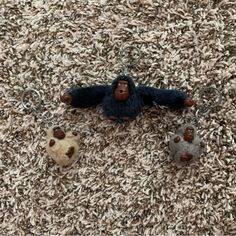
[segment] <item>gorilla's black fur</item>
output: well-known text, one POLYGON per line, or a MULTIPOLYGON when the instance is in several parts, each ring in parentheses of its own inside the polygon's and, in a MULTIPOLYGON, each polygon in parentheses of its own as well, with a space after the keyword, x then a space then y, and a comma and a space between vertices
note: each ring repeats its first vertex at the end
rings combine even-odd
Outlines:
POLYGON ((150 87, 144 86, 140 86, 136 87, 133 81, 129 76, 124 75, 120 75, 112 82, 111 86, 93 86, 85 88, 71 88, 68 92, 72 97, 72 106, 78 108, 84 108, 94 106, 102 103, 103 108, 105 115, 116 120, 116 121, 121 122, 126 118, 133 119, 141 112, 143 106, 146 105, 153 106, 154 104, 166 106, 173 110, 180 109, 184 107, 184 103, 187 98, 187 96, 182 92, 175 90, 158 89, 150 87), (128 100, 124 101, 116 101, 114 98, 114 93, 120 79, 128 82, 129 94, 128 100))
POLYGON ((134 83, 130 77, 126 76, 118 76, 113 82, 110 89, 109 89, 104 98, 103 103, 103 109, 106 116, 111 117, 116 117, 117 121, 123 121, 123 117, 127 117, 130 119, 134 119, 141 111, 143 106, 143 102, 142 99, 137 91, 134 83), (120 79, 128 82, 129 96, 128 100, 124 101, 116 101, 114 98, 114 93, 120 79))

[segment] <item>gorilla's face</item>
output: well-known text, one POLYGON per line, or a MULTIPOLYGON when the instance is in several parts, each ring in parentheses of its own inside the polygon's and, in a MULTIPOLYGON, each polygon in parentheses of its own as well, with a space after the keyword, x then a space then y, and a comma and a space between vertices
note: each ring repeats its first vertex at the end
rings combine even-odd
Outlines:
POLYGON ((114 94, 114 99, 117 101, 124 101, 128 100, 129 96, 129 90, 128 81, 123 80, 119 80, 116 88, 114 94))

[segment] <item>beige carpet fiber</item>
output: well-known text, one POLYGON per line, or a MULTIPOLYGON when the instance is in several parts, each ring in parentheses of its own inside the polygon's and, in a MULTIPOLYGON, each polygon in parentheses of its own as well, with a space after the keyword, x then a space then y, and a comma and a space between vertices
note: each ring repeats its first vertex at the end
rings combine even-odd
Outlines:
POLYGON ((0 0, 0 100, 1 104, 0 119, 0 146, 1 150, 0 163, 0 235, 138 235, 236 235, 236 146, 235 142, 236 122, 236 1, 230 0, 148 0, 100 1, 96 0, 8 1, 0 0), (215 86, 222 92, 223 102, 207 116, 202 118, 198 126, 199 133, 206 144, 206 150, 200 161, 191 167, 176 168, 169 157, 168 140, 180 124, 191 121, 197 108, 192 108, 187 112, 171 112, 165 108, 145 108, 135 121, 127 124, 118 125, 106 119, 100 107, 82 110, 72 110, 59 102, 60 92, 72 86, 84 86, 98 84, 109 84, 122 70, 118 55, 120 47, 125 44, 137 46, 141 52, 141 62, 130 71, 135 83, 162 88, 179 88, 198 101, 196 94, 202 86, 215 86), (45 131, 49 126, 22 107, 20 100, 22 92, 27 88, 34 88, 40 91, 43 100, 41 113, 54 123, 79 132, 82 143, 78 161, 68 168, 59 168, 47 155, 45 148, 45 131))

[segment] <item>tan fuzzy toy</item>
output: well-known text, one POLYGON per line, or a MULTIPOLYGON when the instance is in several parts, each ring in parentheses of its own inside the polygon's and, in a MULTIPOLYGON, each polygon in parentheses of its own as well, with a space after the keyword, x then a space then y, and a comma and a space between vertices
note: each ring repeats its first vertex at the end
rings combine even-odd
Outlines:
POLYGON ((55 126, 50 128, 49 128, 47 132, 47 144, 46 149, 49 156, 51 156, 54 161, 58 164, 62 166, 68 166, 78 159, 79 145, 79 136, 77 132, 64 132, 59 126, 55 126))

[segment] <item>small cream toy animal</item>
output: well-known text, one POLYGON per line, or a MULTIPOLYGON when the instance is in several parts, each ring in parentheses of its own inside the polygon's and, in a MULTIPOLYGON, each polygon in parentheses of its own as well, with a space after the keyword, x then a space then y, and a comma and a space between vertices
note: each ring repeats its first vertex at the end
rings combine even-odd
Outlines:
POLYGON ((58 126, 53 126, 55 127, 50 127, 47 132, 47 144, 46 149, 48 154, 55 162, 61 166, 68 166, 70 165, 78 159, 79 145, 79 137, 78 133, 74 131, 74 132, 68 131, 70 132, 65 132, 58 126))

